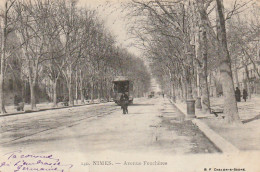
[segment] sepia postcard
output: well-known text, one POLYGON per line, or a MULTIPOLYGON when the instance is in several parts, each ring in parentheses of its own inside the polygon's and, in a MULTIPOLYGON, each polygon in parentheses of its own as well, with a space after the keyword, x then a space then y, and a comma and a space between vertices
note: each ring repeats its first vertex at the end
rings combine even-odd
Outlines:
POLYGON ((254 0, 0 0, 0 172, 156 172, 260 172, 259 158, 260 154, 260 0, 254 0))

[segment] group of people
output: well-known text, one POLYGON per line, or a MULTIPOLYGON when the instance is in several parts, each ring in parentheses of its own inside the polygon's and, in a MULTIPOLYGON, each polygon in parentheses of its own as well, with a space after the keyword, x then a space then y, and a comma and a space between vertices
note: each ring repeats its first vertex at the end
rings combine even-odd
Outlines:
MULTIPOLYGON (((236 86, 235 94, 236 100, 237 102, 241 102, 241 93, 239 88, 237 87, 236 86)), ((243 89, 243 95, 242 96, 245 102, 246 102, 246 101, 248 94, 246 90, 247 89, 243 89)))

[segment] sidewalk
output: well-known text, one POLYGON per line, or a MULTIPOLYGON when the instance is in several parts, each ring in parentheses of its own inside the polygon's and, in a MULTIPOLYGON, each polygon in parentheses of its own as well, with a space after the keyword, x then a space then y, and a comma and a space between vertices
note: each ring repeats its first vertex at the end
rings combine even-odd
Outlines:
POLYGON ((74 106, 64 106, 59 103, 58 102, 57 107, 53 107, 53 103, 51 102, 46 102, 40 103, 36 105, 37 109, 38 110, 31 110, 31 105, 29 104, 25 104, 24 109, 24 111, 18 111, 14 108, 16 107, 11 105, 9 106, 5 106, 5 108, 7 112, 6 114, 0 114, 0 117, 7 116, 22 114, 27 113, 43 111, 50 110, 60 109, 64 108, 68 108, 82 106, 94 104, 105 103, 107 102, 100 102, 99 100, 95 99, 93 102, 85 101, 85 103, 83 104, 80 103, 80 101, 79 99, 77 104, 75 100, 74 102, 74 106))
MULTIPOLYGON (((200 123, 201 125, 205 125, 209 129, 204 129, 204 134, 207 135, 207 130, 211 130, 214 132, 209 134, 212 135, 216 134, 216 139, 214 135, 212 138, 208 138, 214 143, 222 139, 224 143, 219 143, 219 146, 225 148, 225 144, 228 146, 234 146, 234 149, 245 151, 251 151, 255 150, 260 151, 260 96, 254 96, 246 102, 238 102, 238 106, 239 114, 242 124, 240 125, 232 125, 225 123, 224 119, 215 117, 214 114, 204 114, 199 110, 197 108, 195 113, 197 119, 192 119, 193 123, 200 123)), ((211 98, 211 106, 223 106, 223 98, 211 98)), ((178 102, 174 104, 185 114, 187 114, 186 109, 186 103, 178 102)), ((211 137, 210 135, 206 137, 211 137)))

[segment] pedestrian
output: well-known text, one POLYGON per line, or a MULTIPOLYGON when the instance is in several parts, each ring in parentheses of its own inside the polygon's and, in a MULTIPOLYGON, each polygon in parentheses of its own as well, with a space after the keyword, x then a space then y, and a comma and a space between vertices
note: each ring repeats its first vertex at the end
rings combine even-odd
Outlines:
POLYGON ((123 114, 127 114, 126 113, 128 114, 128 108, 129 98, 126 93, 122 93, 121 98, 120 96, 120 101, 121 109, 123 109, 123 114))
POLYGON ((65 95, 63 100, 63 104, 64 106, 68 106, 69 104, 69 99, 68 95, 65 95))
POLYGON ((19 98, 16 94, 14 97, 14 105, 17 106, 18 106, 19 100, 19 98))
POLYGON ((15 95, 14 97, 14 101, 15 109, 18 111, 24 111, 24 103, 21 96, 15 95))
POLYGON ((245 103, 248 95, 246 89, 243 89, 243 98, 245 101, 245 103))
POLYGON ((236 87, 235 94, 236 101, 239 102, 241 101, 241 93, 238 87, 236 87))

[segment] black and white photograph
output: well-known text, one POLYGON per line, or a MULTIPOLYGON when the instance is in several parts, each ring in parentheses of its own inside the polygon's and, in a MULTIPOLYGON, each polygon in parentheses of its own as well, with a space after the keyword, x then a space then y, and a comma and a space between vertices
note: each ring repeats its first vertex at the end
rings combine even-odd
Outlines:
POLYGON ((0 172, 155 172, 260 172, 259 158, 260 154, 260 0, 254 0, 0 0, 0 172))

